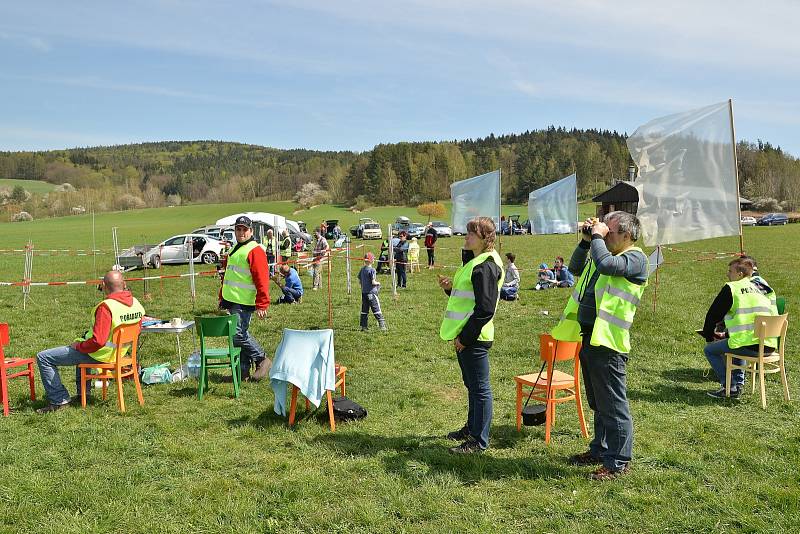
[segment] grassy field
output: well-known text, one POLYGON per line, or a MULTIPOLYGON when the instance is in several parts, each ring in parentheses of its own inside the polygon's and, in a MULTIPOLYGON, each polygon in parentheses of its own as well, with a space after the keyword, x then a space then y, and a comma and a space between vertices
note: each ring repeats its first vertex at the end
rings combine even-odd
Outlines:
POLYGON ((52 184, 47 182, 34 180, 4 179, 0 177, 0 188, 6 188, 12 191, 17 185, 21 186, 26 190, 32 193, 46 193, 53 190, 56 187, 52 184))
MULTIPOLYGON (((358 331, 359 296, 346 294, 343 259, 333 261, 333 303, 337 360, 349 366, 348 395, 369 410, 369 418, 328 431, 324 409, 301 419, 293 431, 272 410, 273 395, 268 383, 244 384, 241 399, 232 399, 232 386, 215 381, 203 401, 196 400, 196 381, 146 387, 144 408, 135 404, 133 388, 126 385, 128 413, 119 414, 113 392, 106 403, 96 398, 87 410, 71 409, 40 417, 32 410, 43 405, 41 384, 37 403, 26 400, 23 382, 11 382, 12 416, 1 420, 0 532, 503 532, 733 532, 800 531, 800 431, 798 402, 783 402, 778 380, 769 379, 767 411, 748 393, 740 402, 715 401, 704 394, 716 385, 708 376, 701 341, 693 332, 725 279, 727 256, 712 253, 738 251, 738 237, 683 244, 665 252, 666 262, 646 292, 633 329, 633 349, 629 363, 629 393, 636 431, 632 473, 609 484, 589 481, 589 469, 570 466, 565 457, 585 449, 573 405, 560 406, 552 443, 545 447, 543 427, 515 429, 513 375, 534 371, 533 350, 539 333, 549 331, 566 302, 566 290, 533 291, 533 267, 558 255, 569 256, 575 236, 516 236, 502 240, 502 251, 514 251, 523 270, 521 301, 500 303, 491 373, 495 399, 491 449, 481 457, 457 458, 447 454, 444 434, 461 426, 466 413, 466 396, 450 345, 438 340, 438 325, 446 302, 435 282, 435 272, 453 274, 462 238, 441 239, 437 257, 443 268, 409 276, 409 287, 393 300, 387 276, 381 298, 390 333, 358 331)), ((45 348, 67 343, 91 325, 90 310, 100 296, 92 286, 32 288, 28 310, 22 311, 20 288, 0 287, 0 320, 11 323, 11 353, 28 357, 45 348)), ((291 213, 289 202, 238 206, 198 206, 96 215, 97 248, 110 249, 110 227, 118 226, 122 245, 163 239, 237 211, 251 209, 291 213)), ((797 305, 797 226, 745 228, 745 249, 759 260, 762 274, 787 301, 790 314, 797 305)), ((30 236, 38 247, 87 248, 91 245, 91 217, 82 216, 4 225, 4 249, 22 245, 30 236)), ((253 333, 269 354, 275 349, 283 329, 327 326, 326 292, 308 292, 299 306, 273 306, 266 321, 254 321, 253 333)), ((149 314, 167 318, 211 311, 216 306, 217 280, 199 278, 197 301, 193 307, 186 279, 150 283, 151 300, 143 302, 149 314)), ((34 257, 34 280, 86 279, 94 276, 94 258, 64 255, 34 257)), ((176 360, 174 337, 148 335, 140 355, 146 365, 176 360)), ((296 215, 311 225, 324 218, 341 218, 343 228, 363 216, 324 206, 296 215)), ((798 330, 790 328, 788 367, 791 393, 799 396, 798 330)), ((1 254, 0 281, 20 280, 24 258, 18 254, 1 254)), ((366 213, 385 222, 414 208, 377 208, 366 213)), ((61 377, 74 393, 73 371, 65 368, 61 377)), ((164 267, 163 273, 186 273, 186 266, 164 267)), ((96 257, 101 272, 111 264, 108 256, 96 257)), ((135 295, 142 297, 142 282, 130 283, 135 295)), ((366 248, 377 252, 378 242, 368 242, 366 248)))

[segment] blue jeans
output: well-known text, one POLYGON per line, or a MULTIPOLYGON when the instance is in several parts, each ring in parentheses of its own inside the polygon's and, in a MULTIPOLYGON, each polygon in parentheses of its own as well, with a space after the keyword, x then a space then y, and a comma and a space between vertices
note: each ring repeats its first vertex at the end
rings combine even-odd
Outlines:
POLYGON ((293 303, 302 297, 302 293, 298 290, 284 286, 282 289, 283 295, 278 301, 278 303, 293 303))
POLYGON ((397 283, 397 287, 405 288, 407 283, 406 266, 403 262, 403 264, 396 263, 395 266, 396 275, 397 283))
POLYGON ((616 352, 606 347, 595 347, 590 344, 591 335, 583 335, 580 360, 587 399, 590 409, 594 411, 594 437, 589 446, 592 455, 602 459, 605 467, 613 472, 623 469, 632 459, 633 425, 627 397, 626 374, 627 355, 616 352))
POLYGON ((500 290, 500 298, 504 300, 516 300, 518 291, 518 286, 507 286, 503 285, 500 290))
MULTIPOLYGON (((62 382, 57 368, 61 366, 75 366, 76 378, 76 394, 80 394, 80 370, 76 365, 86 363, 100 363, 90 356, 79 351, 69 346, 61 346, 45 350, 37 354, 37 362, 41 380, 50 403, 58 405, 67 403, 70 399, 70 394, 62 382)), ((87 395, 91 390, 91 381, 87 381, 87 395)))
POLYGON ((231 303, 228 311, 239 316, 237 331, 234 337, 233 345, 241 348, 240 359, 241 377, 245 378, 250 376, 250 371, 252 365, 257 366, 264 358, 263 350, 256 340, 248 331, 252 315, 255 310, 250 306, 246 306, 235 303, 231 303))
POLYGON ((470 434, 477 442, 482 449, 486 449, 489 444, 489 434, 492 417, 493 405, 493 396, 490 385, 489 372, 488 348, 478 345, 472 345, 457 353, 458 361, 461 369, 463 382, 468 392, 468 412, 466 426, 470 434))
MULTIPOLYGON (((707 359, 718 379, 723 389, 725 386, 726 368, 725 353, 731 353, 748 356, 758 356, 757 352, 749 349, 743 348, 730 349, 728 345, 728 338, 716 341, 707 343, 704 348, 704 352, 707 359)), ((739 369, 733 369, 731 379, 731 388, 743 387, 745 381, 745 374, 743 370, 739 369)), ((737 365, 743 365, 744 361, 734 357, 733 363, 737 365)))

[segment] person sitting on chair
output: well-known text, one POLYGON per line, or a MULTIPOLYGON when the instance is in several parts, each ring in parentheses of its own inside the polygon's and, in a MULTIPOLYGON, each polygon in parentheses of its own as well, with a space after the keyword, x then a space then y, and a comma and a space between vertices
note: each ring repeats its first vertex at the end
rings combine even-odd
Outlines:
MULTIPOLYGON (((754 332, 754 320, 757 315, 777 315, 776 298, 774 292, 764 293, 763 289, 752 280, 754 261, 749 258, 736 258, 729 263, 727 276, 729 281, 722 288, 708 310, 701 334, 707 341, 704 352, 720 383, 720 388, 707 393, 713 398, 725 398, 726 365, 725 354, 730 353, 748 356, 758 356, 759 341, 754 332), (727 333, 717 330, 717 324, 724 321, 727 333)), ((733 369, 731 377, 730 396, 736 398, 740 396, 745 382, 745 372, 741 369, 733 369)), ((774 339, 766 339, 765 344, 765 353, 774 351, 777 344, 774 339)), ((743 360, 734 358, 732 362, 736 365, 743 365, 743 360)))
POLYGON ((113 270, 106 273, 100 285, 106 298, 93 309, 94 327, 70 345, 51 348, 38 353, 37 360, 41 379, 49 402, 48 406, 35 410, 40 414, 56 411, 69 405, 71 401, 69 393, 62 383, 57 368, 61 366, 76 366, 76 401, 80 401, 80 373, 79 364, 92 363, 109 363, 115 361, 116 353, 112 338, 113 331, 120 325, 130 325, 140 323, 145 312, 141 304, 126 288, 122 273, 113 270))
POLYGON ((280 264, 278 270, 271 278, 280 288, 283 294, 278 301, 278 304, 289 303, 300 303, 303 295, 303 288, 301 279, 295 269, 286 264, 280 264))

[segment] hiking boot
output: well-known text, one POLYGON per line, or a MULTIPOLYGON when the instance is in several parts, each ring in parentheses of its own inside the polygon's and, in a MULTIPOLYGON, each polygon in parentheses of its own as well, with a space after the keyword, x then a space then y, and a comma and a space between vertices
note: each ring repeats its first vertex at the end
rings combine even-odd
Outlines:
POLYGON ((457 431, 453 431, 447 434, 445 438, 456 441, 460 441, 467 440, 470 436, 466 425, 457 431))
POLYGON ((484 451, 475 439, 470 437, 465 441, 457 446, 449 448, 448 450, 450 454, 458 455, 462 455, 479 454, 483 453, 484 451))
POLYGON ((251 378, 252 381, 259 381, 267 377, 272 364, 272 362, 269 358, 265 358, 258 363, 254 372, 252 373, 251 378))
POLYGON ((570 456, 569 461, 572 464, 578 466, 593 465, 602 464, 603 460, 599 457, 593 455, 591 451, 585 451, 585 452, 577 454, 570 456))
MULTIPOLYGON (((707 395, 713 398, 723 399, 726 398, 726 392, 724 387, 719 388, 721 389, 707 392, 707 395)), ((730 398, 738 399, 741 395, 741 387, 732 387, 730 390, 730 398)))
POLYGON ((599 468, 591 474, 590 479, 598 481, 606 481, 615 479, 620 476, 629 472, 630 470, 630 464, 626 464, 623 468, 619 470, 613 471, 604 466, 599 468))
POLYGON ((44 414, 54 412, 70 406, 70 400, 65 403, 61 404, 49 404, 42 408, 37 409, 36 412, 38 414, 44 414))

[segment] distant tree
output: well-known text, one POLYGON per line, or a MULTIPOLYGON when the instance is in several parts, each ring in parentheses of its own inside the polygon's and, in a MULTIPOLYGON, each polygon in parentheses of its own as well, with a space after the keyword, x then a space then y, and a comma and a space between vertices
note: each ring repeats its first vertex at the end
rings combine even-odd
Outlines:
POLYGON ((19 203, 20 202, 24 202, 28 196, 28 192, 20 185, 16 185, 13 189, 10 197, 11 201, 19 203))
POLYGON ((321 187, 318 183, 308 182, 302 186, 298 192, 294 195, 294 200, 304 208, 308 208, 312 206, 330 202, 330 194, 321 187))
POLYGON ((31 221, 34 219, 33 218, 28 212, 22 211, 18 213, 17 213, 12 216, 12 222, 20 222, 31 221))
POLYGON ((444 205, 440 203, 436 202, 430 202, 428 203, 424 203, 417 206, 417 211, 420 215, 428 217, 428 222, 430 222, 431 218, 443 218, 446 213, 446 209, 444 205))

